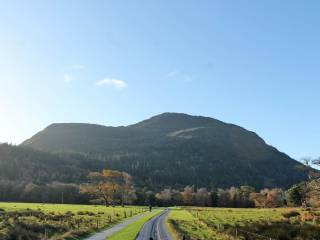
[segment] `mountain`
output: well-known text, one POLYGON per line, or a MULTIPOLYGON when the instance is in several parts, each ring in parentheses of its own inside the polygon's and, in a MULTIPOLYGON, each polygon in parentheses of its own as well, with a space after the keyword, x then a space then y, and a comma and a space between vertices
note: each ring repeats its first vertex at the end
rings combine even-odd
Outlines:
POLYGON ((109 168, 125 171, 133 175, 138 183, 153 188, 168 186, 183 186, 189 184, 194 184, 198 186, 209 186, 224 187, 244 185, 251 185, 257 188, 270 187, 288 187, 307 178, 307 170, 303 165, 271 146, 266 144, 263 139, 254 133, 236 125, 226 123, 212 118, 176 113, 164 113, 133 125, 118 127, 111 127, 89 124, 69 123, 53 124, 24 142, 22 145, 43 151, 83 153, 101 161, 109 168))
POLYGON ((104 167, 104 163, 87 157, 87 156, 76 154, 68 154, 62 153, 58 154, 54 154, 37 150, 23 146, 14 146, 6 144, 0 144, 0 201, 44 202, 51 203, 79 203, 83 204, 89 201, 88 197, 79 193, 79 184, 84 182, 89 172, 99 170, 104 167))
POLYGON ((41 184, 50 183, 55 181, 67 183, 82 183, 90 171, 95 171, 104 167, 104 163, 100 161, 94 160, 79 154, 63 154, 65 153, 56 154, 45 152, 22 146, 14 146, 6 144, 0 144, 0 180, 12 181, 15 182, 24 183, 32 182, 36 184, 41 184))

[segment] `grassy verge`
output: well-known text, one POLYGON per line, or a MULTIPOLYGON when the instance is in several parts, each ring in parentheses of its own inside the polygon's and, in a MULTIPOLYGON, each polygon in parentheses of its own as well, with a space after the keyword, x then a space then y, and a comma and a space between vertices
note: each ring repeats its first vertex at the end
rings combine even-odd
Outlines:
MULTIPOLYGON (((168 215, 165 221, 165 224, 166 228, 169 233, 170 236, 172 240, 180 240, 181 238, 181 237, 177 232, 171 223, 172 216, 171 214, 171 217, 169 212, 169 217, 168 215)), ((170 209, 170 213, 172 211, 181 210, 181 208, 173 207, 171 207, 170 209)))
POLYGON ((142 227, 144 224, 146 222, 153 217, 160 213, 163 210, 154 210, 154 211, 147 215, 142 217, 134 222, 123 228, 123 229, 109 237, 108 236, 108 240, 120 240, 118 239, 125 240, 134 240, 142 227))

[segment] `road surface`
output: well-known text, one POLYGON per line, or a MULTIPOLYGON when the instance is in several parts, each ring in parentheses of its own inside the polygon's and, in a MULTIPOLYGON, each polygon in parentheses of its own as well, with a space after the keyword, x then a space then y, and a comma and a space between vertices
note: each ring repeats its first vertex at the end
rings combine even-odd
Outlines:
POLYGON ((158 240, 171 240, 171 239, 165 227, 165 219, 169 211, 170 210, 165 210, 160 214, 154 217, 144 224, 137 237, 136 240, 151 240, 149 239, 158 240))
POLYGON ((85 240, 105 240, 107 236, 108 237, 130 224, 134 222, 140 218, 150 213, 148 212, 143 213, 138 215, 136 215, 124 221, 117 224, 112 227, 97 233, 89 237, 84 239, 85 240))

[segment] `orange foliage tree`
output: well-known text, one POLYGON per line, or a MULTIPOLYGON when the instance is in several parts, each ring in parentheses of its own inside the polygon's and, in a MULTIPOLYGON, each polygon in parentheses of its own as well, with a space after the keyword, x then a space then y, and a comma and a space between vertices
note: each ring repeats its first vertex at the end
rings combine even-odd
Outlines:
POLYGON ((103 202, 106 206, 119 204, 123 205, 126 203, 131 203, 135 196, 133 187, 131 183, 131 177, 128 173, 112 170, 105 169, 100 172, 93 172, 89 173, 88 177, 89 181, 88 183, 81 184, 80 189, 80 193, 87 194, 91 196, 93 202, 103 202))

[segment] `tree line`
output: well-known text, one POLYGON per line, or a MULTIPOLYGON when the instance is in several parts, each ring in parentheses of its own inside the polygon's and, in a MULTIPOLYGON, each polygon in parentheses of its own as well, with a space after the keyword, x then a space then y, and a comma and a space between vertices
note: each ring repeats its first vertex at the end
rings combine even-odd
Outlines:
POLYGON ((31 182, 19 182, 8 180, 0 180, 0 201, 11 201, 32 202, 55 203, 92 204, 117 205, 134 204, 138 205, 169 206, 179 205, 196 206, 221 207, 256 207, 260 208, 271 207, 296 206, 307 206, 320 207, 320 179, 317 177, 293 186, 286 190, 280 188, 264 189, 257 191, 251 186, 230 187, 225 189, 212 187, 212 188, 189 186, 179 189, 169 187, 156 191, 135 185, 132 178, 128 173, 112 170, 105 169, 100 172, 90 172, 88 176, 88 180, 82 184, 54 182, 43 184, 38 184, 31 182))
POLYGON ((128 173, 106 169, 101 172, 93 172, 88 175, 89 182, 80 186, 80 192, 89 196, 92 202, 105 204, 106 206, 120 204, 129 204, 167 206, 179 205, 194 206, 246 208, 251 207, 265 208, 269 207, 300 206, 305 205, 316 206, 320 206, 319 193, 317 190, 320 186, 320 180, 316 179, 309 182, 296 185, 286 191, 280 188, 274 188, 270 189, 266 188, 256 192, 254 188, 250 186, 231 187, 227 189, 217 188, 213 188, 209 189, 204 187, 187 186, 182 189, 166 188, 158 192, 154 192, 145 188, 135 188, 131 177, 128 173))
MULTIPOLYGON (((127 172, 110 170, 98 171, 104 168, 121 169, 108 166, 101 160, 95 160, 88 156, 74 153, 62 154, 56 154, 39 151, 30 148, 5 144, 0 144, 0 201, 40 202, 49 203, 73 203, 77 204, 100 203, 109 205, 128 204, 151 205, 188 205, 232 207, 256 207, 287 206, 319 206, 320 192, 320 178, 317 171, 310 171, 309 180, 295 185, 287 190, 278 188, 257 190, 250 186, 240 186, 227 188, 207 187, 212 184, 203 185, 195 179, 194 186, 172 185, 166 181, 161 184, 155 184, 147 179, 140 180, 145 177, 144 172, 139 172, 139 178, 130 176, 127 172), (107 182, 106 193, 104 197, 107 201, 98 195, 98 191, 94 194, 94 186, 99 183, 107 182), (104 172, 108 176, 103 176, 104 172)), ((305 159, 305 165, 320 165, 320 159, 305 159)))

